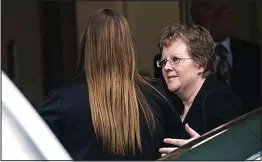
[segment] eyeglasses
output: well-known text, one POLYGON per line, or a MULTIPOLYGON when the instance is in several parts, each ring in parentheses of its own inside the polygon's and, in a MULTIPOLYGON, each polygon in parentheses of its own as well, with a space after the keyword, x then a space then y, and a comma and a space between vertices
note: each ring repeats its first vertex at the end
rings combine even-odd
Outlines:
POLYGON ((190 58, 181 58, 177 57, 173 56, 175 57, 171 57, 168 59, 163 59, 159 60, 156 62, 157 66, 157 67, 161 68, 165 66, 167 64, 168 60, 172 66, 173 65, 178 64, 181 60, 186 59, 192 59, 190 58))

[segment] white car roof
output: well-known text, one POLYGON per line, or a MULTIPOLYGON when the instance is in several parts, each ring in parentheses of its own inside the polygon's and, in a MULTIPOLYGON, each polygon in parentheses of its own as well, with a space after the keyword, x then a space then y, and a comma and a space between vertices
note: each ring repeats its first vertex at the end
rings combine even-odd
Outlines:
POLYGON ((2 160, 72 160, 67 152, 49 128, 31 105, 29 102, 2 71, 2 160))

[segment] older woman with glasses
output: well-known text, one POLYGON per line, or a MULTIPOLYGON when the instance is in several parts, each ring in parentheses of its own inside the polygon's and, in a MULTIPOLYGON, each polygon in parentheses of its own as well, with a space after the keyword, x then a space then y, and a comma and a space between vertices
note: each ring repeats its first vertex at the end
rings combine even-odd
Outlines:
MULTIPOLYGON (((241 102, 231 90, 227 84, 223 82, 219 82, 214 75, 215 71, 215 60, 216 58, 214 48, 215 45, 209 32, 203 27, 194 25, 189 27, 178 24, 174 24, 167 27, 162 30, 162 35, 159 43, 162 54, 161 59, 157 61, 157 66, 162 69, 162 74, 167 86, 168 90, 177 96, 180 99, 173 101, 176 106, 181 105, 181 119, 184 124, 188 123, 190 127, 200 134, 203 134, 237 117, 244 113, 241 102)), ((176 139, 165 139, 166 143, 176 144, 176 139)), ((161 148, 159 152, 168 153, 170 149, 161 148)))

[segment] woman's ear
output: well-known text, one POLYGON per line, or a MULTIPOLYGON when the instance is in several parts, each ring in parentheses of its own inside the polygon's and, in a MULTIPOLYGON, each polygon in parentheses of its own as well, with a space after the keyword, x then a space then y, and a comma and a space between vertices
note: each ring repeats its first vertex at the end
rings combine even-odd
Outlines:
POLYGON ((206 68, 200 65, 198 65, 198 72, 197 73, 198 75, 203 74, 203 73, 205 69, 206 68))
POLYGON ((207 64, 207 60, 208 59, 204 58, 205 62, 205 64, 201 63, 197 64, 198 65, 197 69, 198 67, 198 74, 197 72, 198 75, 203 74, 203 73, 206 68, 207 64))

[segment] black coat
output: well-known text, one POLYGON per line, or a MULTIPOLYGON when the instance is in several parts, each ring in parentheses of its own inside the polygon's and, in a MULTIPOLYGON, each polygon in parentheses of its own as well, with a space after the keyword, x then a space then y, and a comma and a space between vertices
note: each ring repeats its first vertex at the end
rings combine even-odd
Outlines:
MULTIPOLYGON (((150 88, 142 89, 142 91, 151 107, 155 116, 156 128, 153 139, 150 136, 148 128, 145 120, 140 114, 140 123, 141 139, 143 152, 141 155, 137 152, 135 156, 131 154, 125 156, 113 155, 103 151, 95 136, 93 124, 92 123, 87 84, 86 84, 84 76, 79 81, 79 79, 70 84, 64 86, 56 90, 52 90, 49 97, 45 102, 43 106, 39 109, 39 113, 74 160, 155 160, 160 157, 159 148, 164 146, 163 141, 164 137, 179 138, 189 138, 189 136, 186 132, 178 114, 174 110, 162 97, 150 88)), ((156 85, 157 88, 161 87, 157 82, 156 85)))
MULTIPOLYGON (((223 82, 218 81, 214 75, 209 75, 206 79, 200 90, 196 96, 183 122, 184 124, 188 123, 191 128, 192 128, 201 135, 231 120, 244 114, 245 112, 240 99, 235 95, 227 84, 223 82)), ((182 115, 184 106, 181 100, 175 95, 171 93, 166 89, 166 95, 168 95, 170 99, 176 107, 178 112, 182 115)))
POLYGON ((231 90, 226 84, 218 81, 215 76, 208 76, 194 100, 183 122, 183 123, 187 123, 196 131, 201 134, 203 134, 219 126, 244 114, 245 112, 239 99, 231 90))
POLYGON ((232 89, 241 100, 246 111, 248 112, 260 107, 261 106, 260 85, 260 74, 261 76, 260 67, 260 46, 256 44, 236 39, 232 38, 231 39, 231 47, 233 58, 233 66, 232 70, 231 83, 230 85, 232 89))

